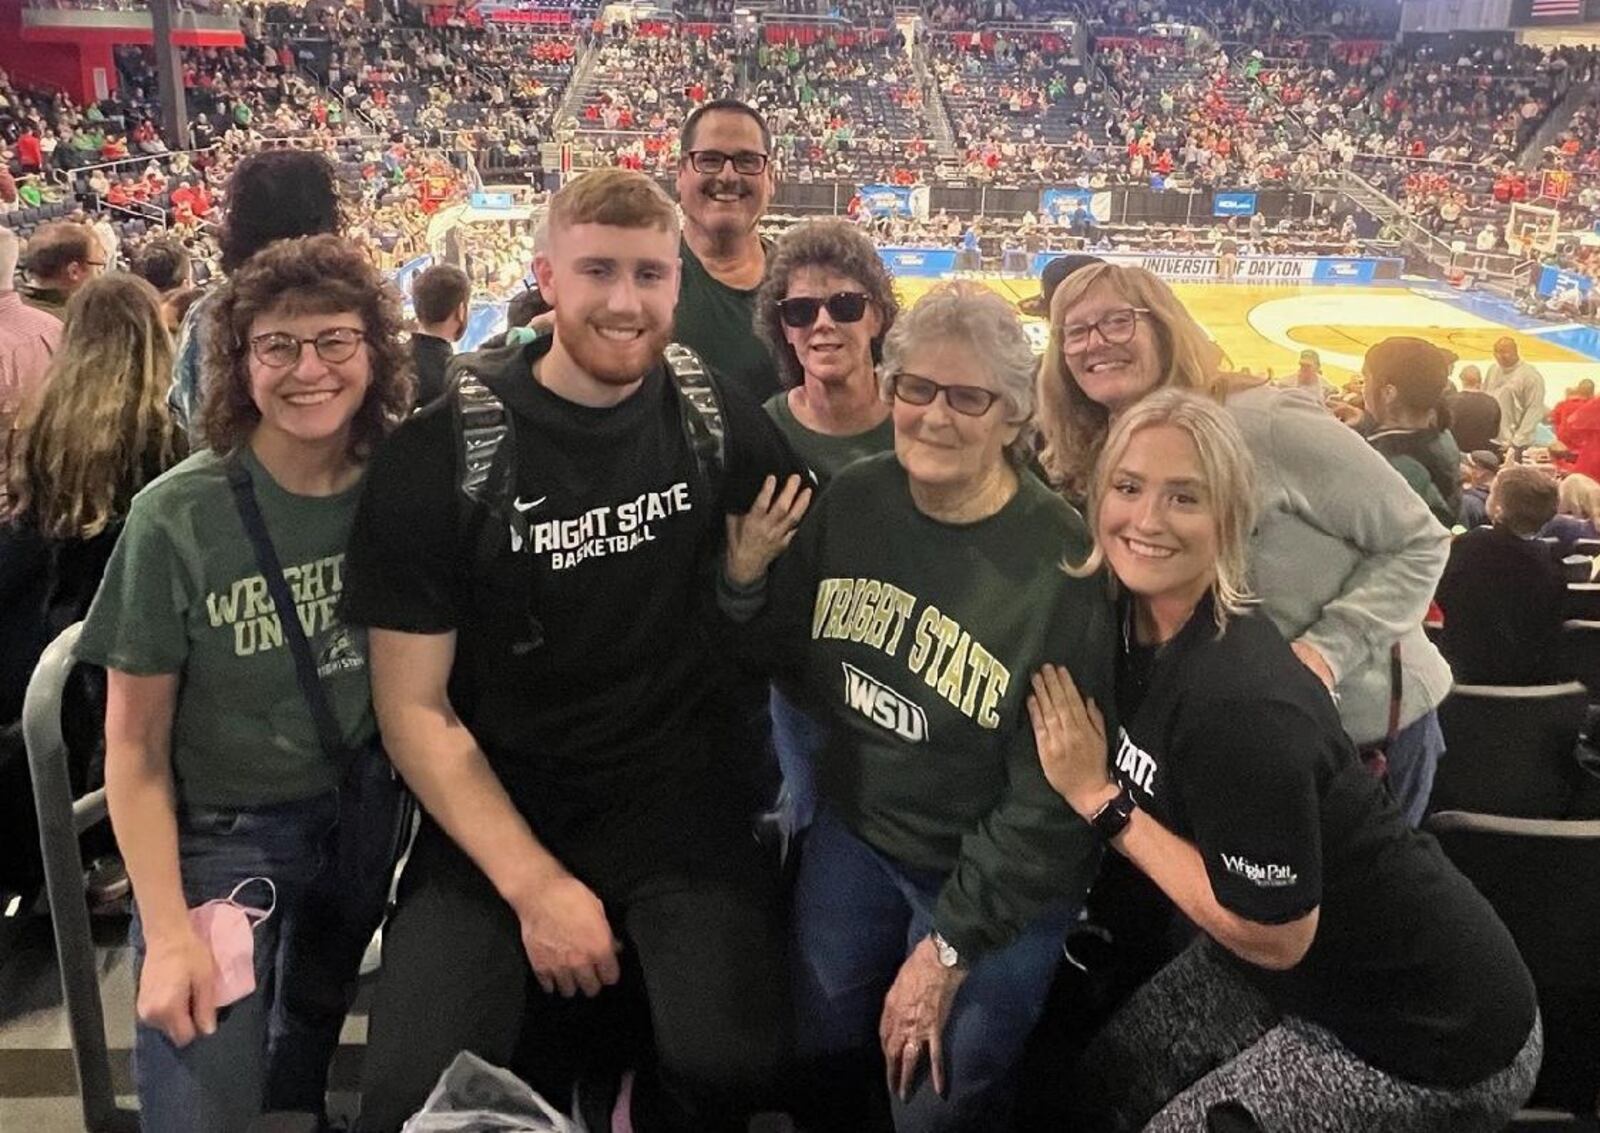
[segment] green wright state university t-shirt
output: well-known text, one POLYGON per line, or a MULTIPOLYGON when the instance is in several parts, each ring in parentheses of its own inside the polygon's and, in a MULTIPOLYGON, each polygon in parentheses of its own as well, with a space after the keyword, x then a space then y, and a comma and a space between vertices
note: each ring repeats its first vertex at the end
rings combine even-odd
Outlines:
POLYGON ((754 330, 755 289, 746 290, 729 287, 710 275, 686 242, 680 242, 682 277, 679 299, 674 312, 674 340, 693 349, 710 367, 749 394, 759 405, 778 392, 780 387, 776 363, 770 351, 754 330))
MULTIPOLYGON (((298 683, 281 623, 236 508, 221 457, 210 451, 198 452, 154 481, 137 495, 78 644, 79 659, 137 675, 180 674, 181 681, 172 735, 172 756, 178 797, 183 804, 225 807, 263 805, 310 797, 335 787, 340 770, 324 754, 298 683)), ((360 483, 332 497, 303 497, 284 491, 246 449, 243 456, 321 679, 348 747, 369 741, 377 731, 371 708, 365 630, 344 626, 339 615, 345 549, 359 494, 360 483)))

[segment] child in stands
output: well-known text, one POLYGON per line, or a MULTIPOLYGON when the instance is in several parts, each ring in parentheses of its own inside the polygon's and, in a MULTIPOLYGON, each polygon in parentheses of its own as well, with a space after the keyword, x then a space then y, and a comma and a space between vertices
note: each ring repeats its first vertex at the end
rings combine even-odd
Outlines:
POLYGON ((1491 488, 1487 508, 1492 526, 1476 528, 1456 538, 1435 598, 1446 616, 1441 646, 1458 683, 1520 685, 1547 683, 1557 678, 1557 646, 1566 589, 1551 548, 1537 536, 1556 513, 1558 488, 1550 477, 1532 466, 1512 465, 1500 470, 1491 488))

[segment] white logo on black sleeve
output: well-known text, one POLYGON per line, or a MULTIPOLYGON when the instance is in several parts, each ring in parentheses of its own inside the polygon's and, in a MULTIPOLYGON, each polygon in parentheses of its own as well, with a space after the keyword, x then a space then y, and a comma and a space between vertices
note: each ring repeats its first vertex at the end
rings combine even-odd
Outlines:
POLYGON ((1225 867, 1229 872, 1246 880, 1260 888, 1282 888, 1294 886, 1299 880, 1291 865, 1275 863, 1256 863, 1241 856, 1224 853, 1220 855, 1225 867))
POLYGON ((1119 742, 1115 757, 1115 765, 1131 785, 1143 791, 1147 796, 1154 798, 1156 794, 1154 781, 1157 768, 1156 759, 1132 743, 1125 729, 1119 729, 1119 742))
POLYGON ((847 663, 841 662, 844 675, 844 688, 846 703, 864 716, 909 742, 921 742, 927 739, 928 731, 926 716, 921 707, 880 681, 847 663))

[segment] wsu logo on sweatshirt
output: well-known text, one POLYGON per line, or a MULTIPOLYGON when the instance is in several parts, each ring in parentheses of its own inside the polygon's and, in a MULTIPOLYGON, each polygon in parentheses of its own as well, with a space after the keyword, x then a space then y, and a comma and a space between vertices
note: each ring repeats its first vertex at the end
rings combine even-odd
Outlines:
POLYGON ((845 700, 850 707, 908 742, 922 742, 927 739, 928 731, 926 716, 921 707, 877 679, 847 663, 841 662, 845 684, 845 700))

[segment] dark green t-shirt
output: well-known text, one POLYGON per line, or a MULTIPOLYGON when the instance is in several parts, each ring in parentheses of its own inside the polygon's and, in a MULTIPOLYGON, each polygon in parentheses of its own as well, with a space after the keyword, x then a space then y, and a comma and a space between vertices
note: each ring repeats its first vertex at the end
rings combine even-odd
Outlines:
MULTIPOLYGON (((222 459, 209 449, 185 460, 138 493, 81 636, 76 654, 85 661, 137 675, 179 674, 181 681, 172 734, 172 759, 179 801, 210 806, 257 806, 309 797, 336 787, 339 769, 325 756, 300 688, 278 616, 234 503, 222 459)), ((245 463, 330 702, 348 746, 366 743, 377 733, 371 706, 365 630, 345 626, 339 615, 345 549, 359 494, 359 484, 330 497, 303 497, 284 491, 246 449, 245 463)))
POLYGON ((757 289, 734 289, 711 277, 685 241, 680 246, 682 269, 681 289, 674 316, 674 340, 693 349, 717 373, 741 387, 750 396, 761 404, 780 390, 776 361, 754 330, 754 306, 757 289))
POLYGON ((798 420, 788 402, 788 394, 785 390, 765 402, 764 408, 797 455, 804 461, 821 488, 846 467, 859 459, 894 449, 894 432, 891 417, 865 432, 847 436, 823 434, 809 428, 798 420))
POLYGON ((828 725, 829 737, 816 761, 820 796, 862 840, 899 862, 948 874, 933 915, 937 929, 968 958, 1007 944, 1055 902, 1081 902, 1100 859, 1093 833, 1048 786, 1039 764, 1025 702, 1032 674, 1046 662, 1066 665, 1085 694, 1109 710, 1114 652, 1113 617, 1103 578, 1072 579, 1059 568, 1064 559, 1082 560, 1090 544, 1084 522, 1070 506, 1025 472, 1011 501, 987 520, 960 526, 938 522, 915 508, 904 471, 891 452, 857 461, 838 475, 814 505, 790 550, 774 567, 767 611, 751 627, 768 647, 789 645, 811 706, 828 725))

